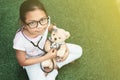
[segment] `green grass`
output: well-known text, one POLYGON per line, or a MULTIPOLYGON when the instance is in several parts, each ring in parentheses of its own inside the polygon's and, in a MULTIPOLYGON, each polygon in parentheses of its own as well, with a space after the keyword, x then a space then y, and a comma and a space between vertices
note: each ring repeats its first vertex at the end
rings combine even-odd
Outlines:
MULTIPOLYGON (((52 19, 52 22, 58 24, 56 25, 69 31, 70 31, 71 35, 70 39, 66 41, 72 43, 73 43, 81 45, 83 49, 83 53, 82 57, 73 63, 70 64, 65 66, 59 71, 59 76, 58 74, 57 80, 120 80, 120 49, 119 51, 120 45, 120 13, 118 12, 118 8, 116 4, 116 0, 41 0, 44 4, 48 12, 52 19)), ((17 0, 19 1, 13 0, 1 0, 0 3, 0 80, 25 80, 26 76, 24 72, 18 64, 15 57, 15 52, 12 48, 14 35, 19 26, 18 23, 18 17, 19 19, 18 12, 20 4, 25 0, 17 0)))

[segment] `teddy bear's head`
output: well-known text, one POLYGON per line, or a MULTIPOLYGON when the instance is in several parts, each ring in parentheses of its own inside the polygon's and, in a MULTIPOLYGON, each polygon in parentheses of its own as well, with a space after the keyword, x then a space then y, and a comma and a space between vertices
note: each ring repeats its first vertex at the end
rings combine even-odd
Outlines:
POLYGON ((51 38, 50 38, 52 42, 58 43, 65 42, 65 40, 69 38, 70 37, 70 33, 68 31, 64 31, 66 30, 60 28, 54 27, 54 28, 51 34, 51 38))

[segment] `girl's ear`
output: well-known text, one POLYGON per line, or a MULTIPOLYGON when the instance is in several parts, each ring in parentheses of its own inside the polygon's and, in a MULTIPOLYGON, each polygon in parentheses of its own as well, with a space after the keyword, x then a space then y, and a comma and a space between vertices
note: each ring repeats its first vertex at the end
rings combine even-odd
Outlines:
POLYGON ((65 32, 66 36, 66 40, 67 39, 70 37, 70 33, 67 31, 65 32))
POLYGON ((19 23, 21 27, 26 25, 25 24, 25 22, 24 24, 19 18, 19 23))
POLYGON ((21 21, 21 23, 20 24, 22 29, 26 29, 26 27, 27 25, 21 21))

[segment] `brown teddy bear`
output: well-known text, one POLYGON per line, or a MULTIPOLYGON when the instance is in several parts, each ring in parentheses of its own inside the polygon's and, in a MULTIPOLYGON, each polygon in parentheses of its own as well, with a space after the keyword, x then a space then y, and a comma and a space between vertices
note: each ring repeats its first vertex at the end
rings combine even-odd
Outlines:
POLYGON ((42 66, 47 73, 48 70, 48 72, 52 71, 52 68, 53 70, 56 65, 56 61, 59 62, 60 62, 63 57, 64 59, 64 56, 67 52, 68 54, 67 47, 65 41, 67 39, 70 37, 70 33, 69 32, 64 30, 65 29, 58 28, 55 26, 53 26, 53 31, 51 33, 50 38, 46 41, 45 46, 45 51, 47 52, 51 51, 49 50, 55 48, 53 49, 57 49, 57 55, 56 59, 49 60, 51 59, 42 62, 42 66))

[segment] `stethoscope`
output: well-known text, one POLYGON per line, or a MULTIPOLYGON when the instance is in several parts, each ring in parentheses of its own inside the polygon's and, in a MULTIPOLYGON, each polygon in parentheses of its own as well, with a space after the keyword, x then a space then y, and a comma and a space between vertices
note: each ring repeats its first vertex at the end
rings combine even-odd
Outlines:
MULTIPOLYGON (((29 41, 33 46, 38 48, 40 50, 44 52, 45 53, 41 56, 43 56, 47 53, 44 49, 43 47, 43 49, 39 47, 39 44, 43 37, 43 35, 41 36, 36 45, 33 41, 32 41, 28 39, 25 35, 21 29, 21 31, 25 39, 29 41)), ((51 61, 53 65, 53 67, 50 71, 46 71, 44 67, 42 66, 42 62, 40 63, 40 67, 43 72, 48 73, 52 72, 54 70, 54 66, 55 64, 53 59, 51 59, 51 61)), ((50 18, 49 16, 49 21, 48 26, 50 26, 50 18)))
MULTIPOLYGON (((39 44, 43 37, 44 36, 41 36, 36 45, 33 41, 32 41, 27 38, 22 31, 23 36, 33 45, 33 46, 38 48, 39 49, 45 53, 41 56, 44 56, 47 52, 43 49, 39 47, 39 44)), ((55 64, 52 58, 51 60, 53 68, 49 71, 46 71, 44 67, 42 66, 42 62, 40 63, 40 67, 43 72, 48 73, 52 72, 54 70, 54 66, 55 64)))
POLYGON ((23 36, 35 47, 36 47, 45 53, 47 52, 43 49, 39 47, 39 44, 43 37, 44 36, 41 36, 36 45, 33 41, 32 41, 27 38, 24 34, 22 30, 22 32, 23 36))

